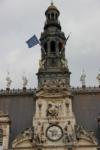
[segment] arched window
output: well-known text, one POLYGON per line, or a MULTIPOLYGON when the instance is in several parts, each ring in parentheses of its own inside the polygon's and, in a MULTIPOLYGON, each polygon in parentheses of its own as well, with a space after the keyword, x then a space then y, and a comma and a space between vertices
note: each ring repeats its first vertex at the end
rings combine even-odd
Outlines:
POLYGON ((56 51, 55 42, 53 41, 51 41, 50 45, 51 53, 55 53, 56 51))
POLYGON ((51 19, 54 20, 54 13, 51 13, 51 19))
POLYGON ((2 146, 3 142, 3 131, 4 130, 0 129, 0 146, 2 146))

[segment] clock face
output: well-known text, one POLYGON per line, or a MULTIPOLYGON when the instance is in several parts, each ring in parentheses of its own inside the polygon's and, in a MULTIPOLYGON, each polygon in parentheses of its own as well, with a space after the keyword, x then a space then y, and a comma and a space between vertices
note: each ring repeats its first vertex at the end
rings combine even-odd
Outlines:
POLYGON ((46 135, 49 140, 53 141, 57 141, 61 139, 63 135, 63 131, 61 127, 57 125, 54 125, 50 126, 47 128, 46 135))

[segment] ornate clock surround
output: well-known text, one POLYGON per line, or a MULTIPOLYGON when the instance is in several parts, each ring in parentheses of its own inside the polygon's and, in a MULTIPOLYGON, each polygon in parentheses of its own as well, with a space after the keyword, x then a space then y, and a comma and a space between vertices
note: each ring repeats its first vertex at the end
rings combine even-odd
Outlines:
POLYGON ((61 126, 54 124, 52 125, 50 125, 46 130, 46 136, 50 141, 55 142, 60 140, 63 136, 63 128, 62 130, 61 126), (51 130, 51 134, 53 135, 50 135, 49 131, 50 133, 50 128, 51 130), (59 133, 60 131, 60 135, 59 133), (50 137, 51 136, 53 137, 50 137), (58 137, 57 138, 57 136, 58 136, 58 137))

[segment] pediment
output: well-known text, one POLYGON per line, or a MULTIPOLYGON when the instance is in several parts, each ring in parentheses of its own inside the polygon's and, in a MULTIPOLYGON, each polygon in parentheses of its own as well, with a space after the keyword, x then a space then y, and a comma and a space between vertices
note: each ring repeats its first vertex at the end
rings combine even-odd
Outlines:
POLYGON ((12 146, 12 148, 28 148, 26 147, 31 148, 33 147, 33 146, 31 142, 30 143, 30 139, 26 138, 25 138, 21 139, 21 140, 16 142, 16 145, 15 142, 12 146))
POLYGON ((97 145, 97 141, 95 136, 94 136, 93 132, 89 132, 87 131, 82 127, 78 126, 78 128, 77 126, 78 130, 76 130, 76 135, 78 140, 78 144, 81 145, 97 145))
POLYGON ((96 139, 93 137, 89 137, 85 135, 81 135, 79 139, 79 140, 78 144, 81 145, 97 145, 96 139))
POLYGON ((25 147, 32 148, 33 148, 33 144, 32 140, 33 136, 33 132, 31 128, 26 130, 25 131, 16 137, 16 138, 12 143, 12 148, 25 148, 23 147, 27 148, 25 147))

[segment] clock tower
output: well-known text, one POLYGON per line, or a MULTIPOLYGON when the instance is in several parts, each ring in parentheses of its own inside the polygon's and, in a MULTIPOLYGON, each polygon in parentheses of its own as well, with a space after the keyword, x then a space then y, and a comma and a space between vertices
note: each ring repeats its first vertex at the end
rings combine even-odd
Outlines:
POLYGON ((51 4, 47 9, 45 13, 46 19, 44 26, 44 30, 41 34, 40 40, 41 50, 41 59, 39 62, 39 69, 37 74, 38 80, 38 89, 36 90, 36 94, 35 98, 36 102, 36 109, 35 114, 33 117, 33 127, 28 129, 27 129, 13 141, 12 147, 17 150, 17 148, 36 150, 96 150, 97 143, 92 133, 91 132, 87 132, 83 127, 78 125, 73 112, 73 96, 71 92, 70 83, 70 72, 68 66, 68 62, 66 58, 65 57, 65 46, 68 40, 69 36, 66 39, 64 32, 62 32, 61 26, 59 20, 60 11, 55 7, 53 3, 51 3, 51 4))
POLYGON ((66 146, 70 147, 71 146, 75 143, 76 138, 75 133, 75 125, 76 123, 74 115, 72 109, 72 95, 69 89, 70 89, 70 72, 68 66, 68 62, 66 58, 65 57, 65 46, 67 41, 69 37, 66 38, 64 32, 62 32, 61 26, 59 21, 59 17, 60 13, 58 9, 51 2, 51 4, 48 8, 45 13, 46 19, 43 33, 41 33, 40 41, 41 47, 41 59, 39 63, 39 69, 37 74, 38 78, 38 89, 36 95, 36 111, 35 115, 33 119, 34 133, 34 141, 37 147, 43 149, 56 149, 54 150, 60 149, 65 150, 66 146))
MULTIPOLYGON (((75 116, 73 112, 72 103, 73 98, 72 94, 70 90, 70 72, 68 66, 68 62, 66 58, 65 57, 65 46, 69 37, 69 35, 66 39, 64 32, 62 32, 61 26, 59 20, 60 11, 55 7, 53 3, 51 3, 51 4, 47 9, 45 13, 46 19, 44 26, 44 30, 41 34, 40 40, 41 50, 41 59, 39 62, 39 69, 37 74, 38 80, 38 89, 36 93, 36 111, 35 115, 33 119, 34 134, 34 138, 33 142, 37 149, 50 150, 72 150, 81 149, 83 143, 89 143, 86 141, 90 141, 89 145, 91 144, 94 146, 95 142, 94 137, 90 135, 92 134, 87 133, 84 129, 76 124, 76 121, 75 116), (82 144, 82 138, 84 139, 82 144)), ((85 146, 85 150, 89 150, 89 148, 87 145, 87 149, 85 146)), ((93 150, 95 150, 95 149, 93 146, 93 150)), ((84 149, 83 147, 82 150, 84 149)))

